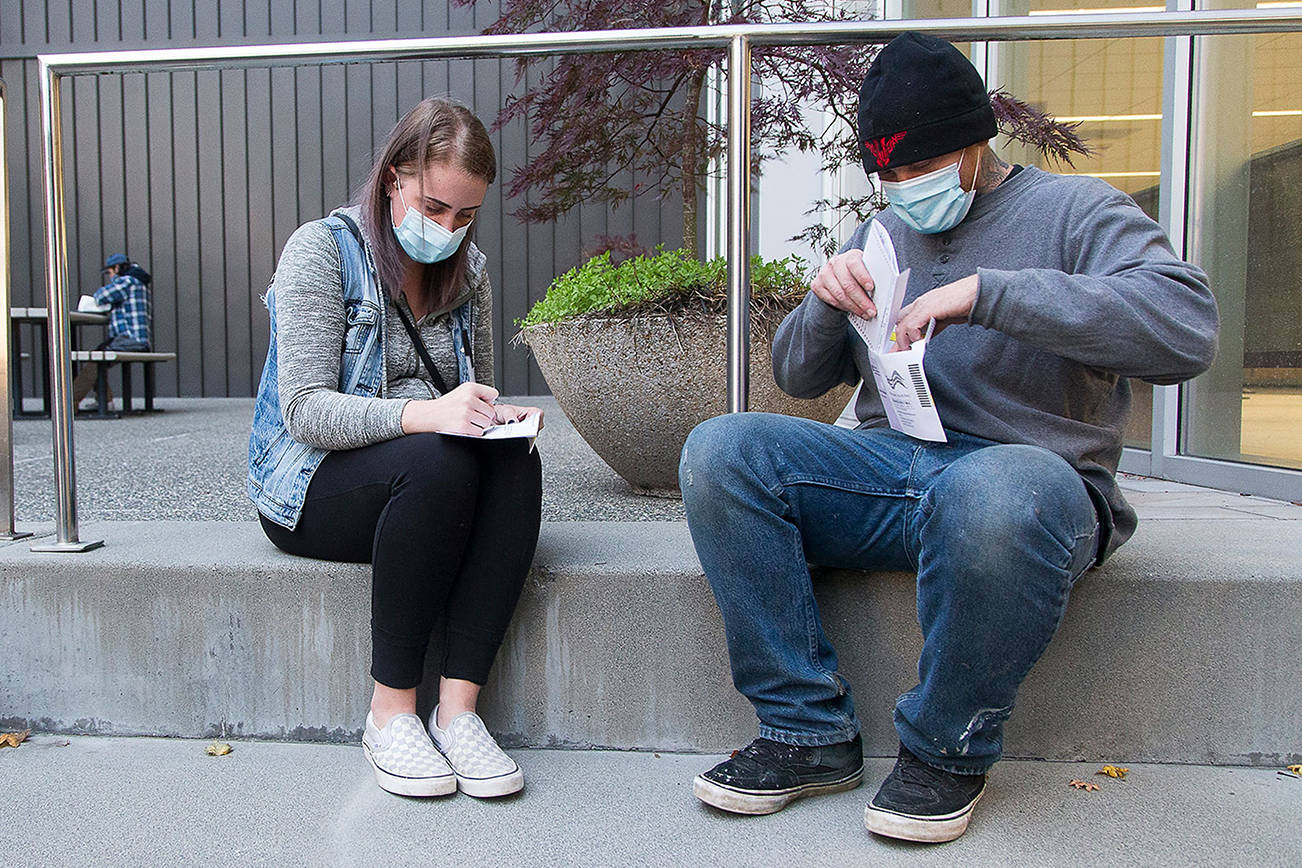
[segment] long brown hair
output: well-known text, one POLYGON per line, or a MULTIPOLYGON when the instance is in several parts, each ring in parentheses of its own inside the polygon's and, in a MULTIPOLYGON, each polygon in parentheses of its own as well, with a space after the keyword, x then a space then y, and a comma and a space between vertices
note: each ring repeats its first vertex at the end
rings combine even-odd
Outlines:
MULTIPOLYGON (((358 197, 362 216, 373 250, 381 283, 392 293, 402 287, 405 257, 394 233, 388 192, 392 177, 390 170, 415 171, 422 180, 427 164, 449 164, 490 184, 495 180, 497 168, 494 149, 484 125, 466 106, 447 98, 431 97, 419 102, 395 125, 380 157, 374 164, 358 197)), ((474 232, 473 226, 454 255, 445 260, 423 266, 425 286, 436 307, 446 306, 464 284, 467 254, 474 232)))

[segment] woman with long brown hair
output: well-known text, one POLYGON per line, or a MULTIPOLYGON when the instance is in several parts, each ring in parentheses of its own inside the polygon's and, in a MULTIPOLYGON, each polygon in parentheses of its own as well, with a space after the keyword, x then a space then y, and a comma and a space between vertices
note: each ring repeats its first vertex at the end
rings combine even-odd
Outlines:
POLYGON ((266 298, 271 320, 271 341, 257 399, 250 444, 248 489, 268 538, 285 552, 312 558, 372 564, 372 699, 361 742, 381 788, 404 795, 431 796, 461 791, 481 797, 509 794, 523 787, 523 772, 498 746, 474 710, 532 561, 540 524, 541 474, 539 459, 525 439, 481 439, 485 428, 542 414, 539 409, 498 403, 493 383, 492 293, 482 252, 471 242, 474 220, 496 175, 496 158, 484 126, 468 109, 450 100, 433 98, 420 102, 397 123, 356 204, 301 226, 286 243, 266 298), (432 627, 441 617, 447 622, 436 706, 426 725, 414 712, 432 627))

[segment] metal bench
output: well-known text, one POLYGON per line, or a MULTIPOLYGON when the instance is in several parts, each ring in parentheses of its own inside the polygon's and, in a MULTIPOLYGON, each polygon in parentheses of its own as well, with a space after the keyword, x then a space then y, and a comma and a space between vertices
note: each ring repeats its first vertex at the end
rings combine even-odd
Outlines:
POLYGON ((139 363, 143 369, 144 391, 144 406, 142 412, 155 412, 154 402, 155 388, 154 366, 158 363, 176 361, 177 353, 103 350, 78 350, 71 353, 72 361, 82 363, 99 363, 96 384, 98 407, 93 416, 97 418, 116 418, 119 414, 108 412, 107 377, 108 368, 114 364, 122 364, 122 389, 123 413, 133 413, 133 393, 130 369, 131 363, 139 363))

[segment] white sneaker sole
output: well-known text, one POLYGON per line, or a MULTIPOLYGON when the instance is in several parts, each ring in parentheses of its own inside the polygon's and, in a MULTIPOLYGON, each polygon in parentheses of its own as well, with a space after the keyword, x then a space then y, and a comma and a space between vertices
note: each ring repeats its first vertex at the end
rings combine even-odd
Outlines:
POLYGON ((375 773, 377 784, 388 792, 399 795, 415 797, 432 797, 448 795, 457 792, 458 784, 456 776, 452 773, 430 777, 405 777, 393 774, 379 767, 373 758, 371 749, 363 743, 365 757, 375 773))
POLYGON ((854 789, 862 783, 863 767, 848 776, 839 780, 822 783, 811 783, 779 791, 751 791, 726 787, 709 780, 702 775, 695 777, 693 785, 693 793, 700 801, 722 810, 745 815, 762 815, 777 812, 796 799, 806 796, 835 793, 854 789))
POLYGON ((515 771, 505 775, 495 777, 478 779, 465 777, 458 775, 455 779, 462 793, 477 798, 493 798, 512 794, 524 789, 524 776, 522 770, 517 767, 515 771))
POLYGON ((922 843, 941 843, 951 841, 963 835, 968 827, 975 806, 985 791, 984 787, 967 806, 952 814, 936 817, 920 817, 902 814, 874 807, 870 801, 865 810, 864 826, 871 832, 888 837, 922 843))

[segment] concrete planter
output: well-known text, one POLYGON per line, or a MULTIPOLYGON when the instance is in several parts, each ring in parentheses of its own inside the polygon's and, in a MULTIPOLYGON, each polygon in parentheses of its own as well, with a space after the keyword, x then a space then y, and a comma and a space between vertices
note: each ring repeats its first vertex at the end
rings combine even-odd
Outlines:
MULTIPOLYGON (((602 459, 638 491, 675 497, 678 492, 677 468, 681 449, 690 431, 703 420, 727 412, 725 315, 697 315, 671 319, 665 316, 613 319, 584 317, 554 325, 531 326, 522 333, 556 399, 578 432, 602 459)), ((815 400, 792 399, 774 384, 771 366, 771 331, 755 325, 751 336, 750 409, 833 422, 850 397, 851 387, 840 387, 815 400)))

